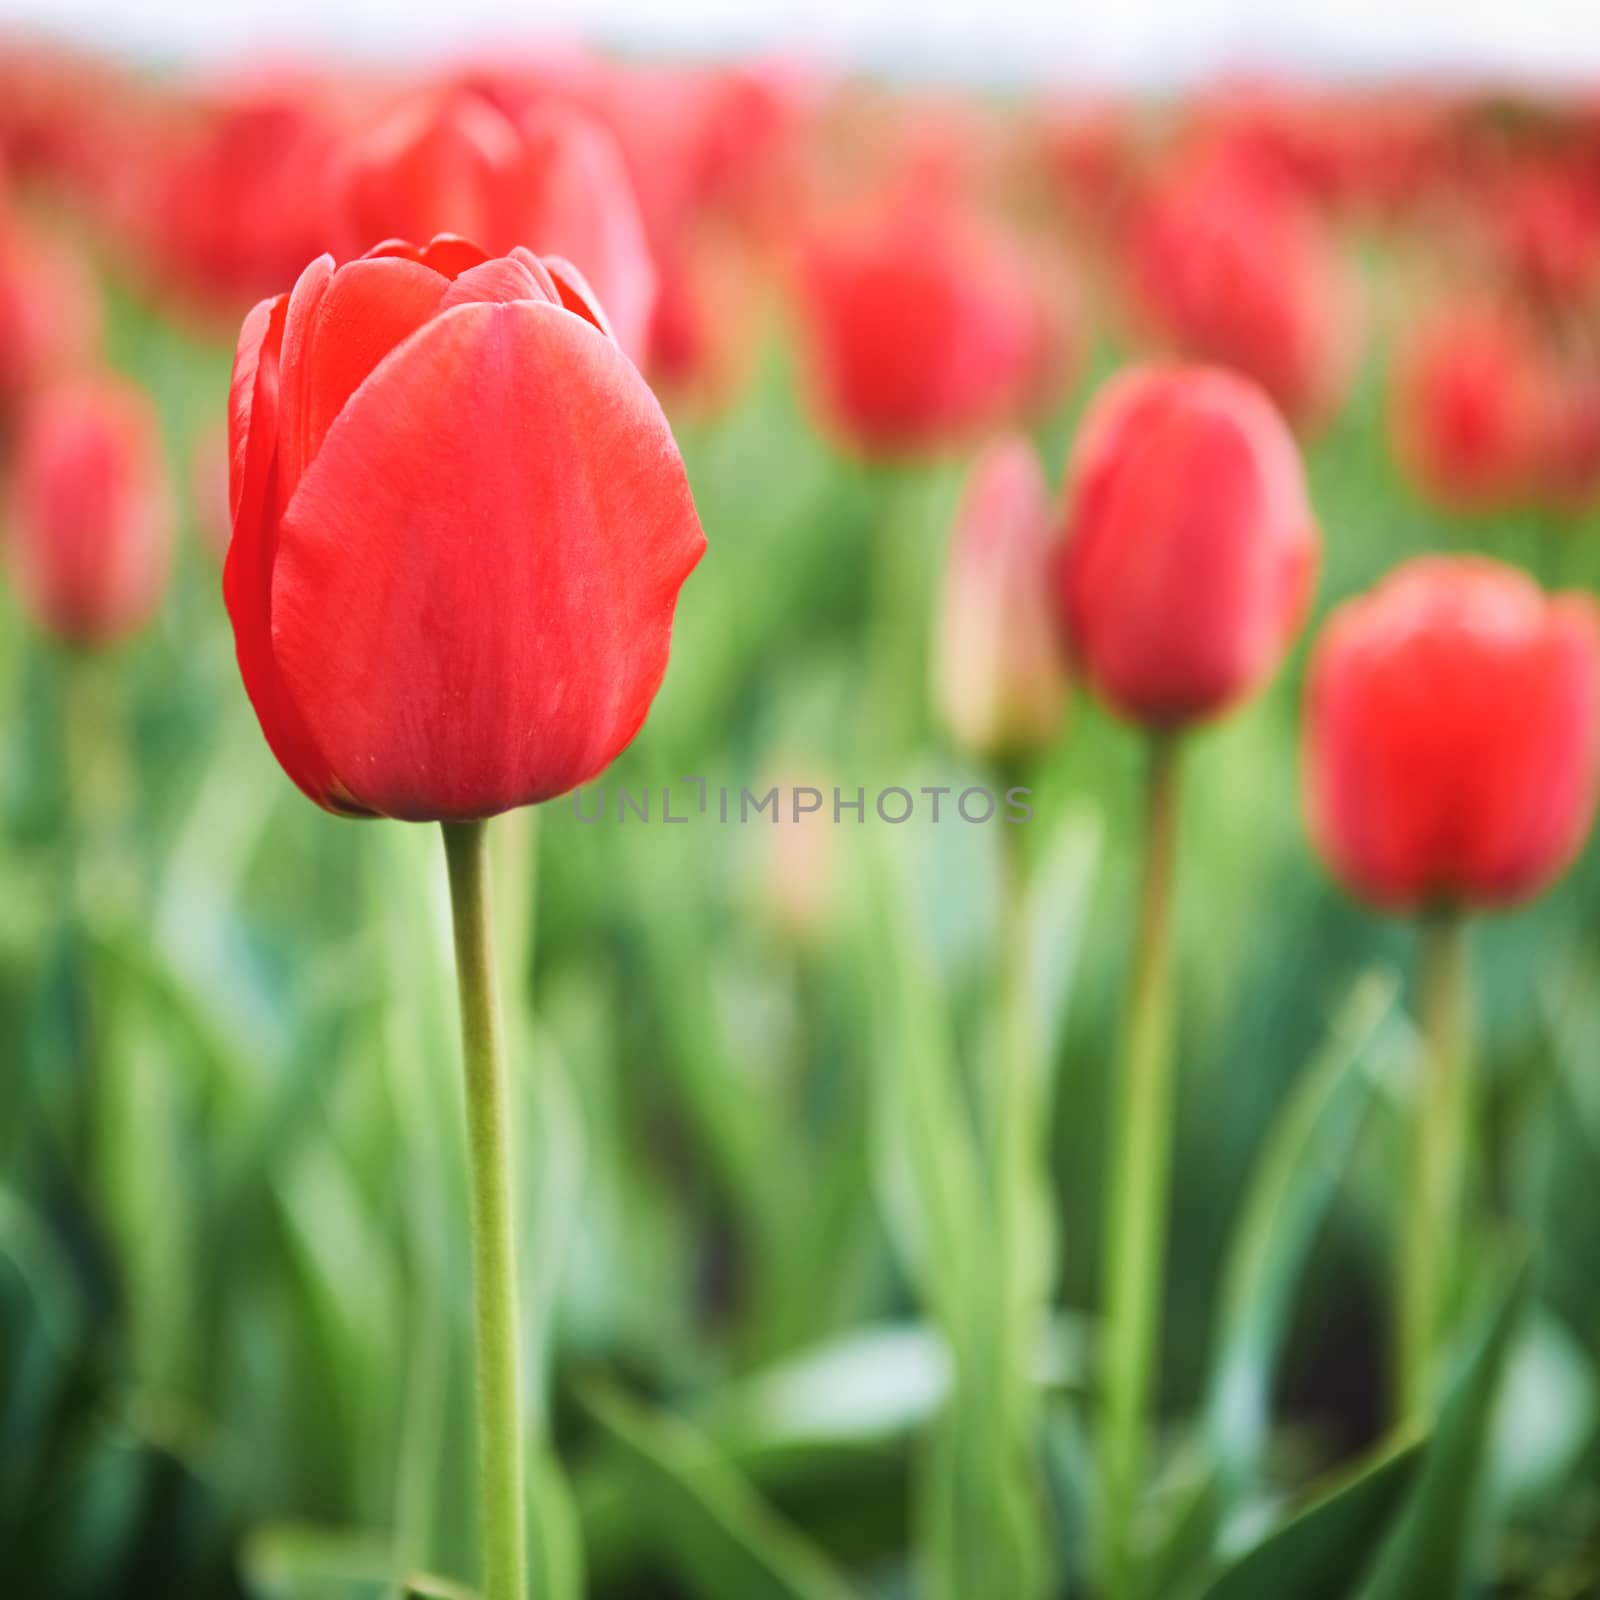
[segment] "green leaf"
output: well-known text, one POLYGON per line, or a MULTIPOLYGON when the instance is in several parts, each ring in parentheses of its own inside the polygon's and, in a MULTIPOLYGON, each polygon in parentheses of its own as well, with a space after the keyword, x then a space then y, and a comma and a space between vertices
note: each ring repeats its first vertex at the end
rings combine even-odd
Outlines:
POLYGON ((872 855, 864 961, 880 971, 882 1004, 874 1009, 879 1168, 887 1221, 928 1302, 955 1344, 963 1343, 984 1291, 979 1271, 986 1206, 973 1133, 961 1096, 941 983, 919 921, 903 852, 890 837, 872 855))
MULTIPOLYGON (((1425 1449, 1424 1440, 1412 1439, 1387 1452, 1380 1460, 1357 1471, 1278 1527, 1234 1563, 1204 1590, 1203 1600, 1266 1600, 1270 1597, 1292 1597, 1296 1600, 1342 1600, 1361 1574, 1419 1468, 1425 1449)), ((1416 1590, 1414 1598, 1432 1591, 1416 1590)))
POLYGON ((696 1430, 681 1419, 646 1409, 609 1385, 594 1383, 583 1387, 582 1399, 620 1452, 632 1485, 634 1514, 645 1523, 658 1556, 692 1592, 709 1600, 849 1600, 854 1592, 825 1556, 760 1498, 733 1466, 696 1430))
POLYGON ((1209 1444, 1225 1479, 1240 1482, 1254 1473, 1268 1432, 1271 1379, 1296 1285, 1354 1142, 1373 1087, 1372 1053, 1395 1006, 1399 985, 1388 975, 1370 974, 1359 981, 1333 1023, 1327 1042, 1279 1117, 1262 1154, 1235 1228, 1227 1261, 1206 1414, 1209 1444))
POLYGON ((1362 1600, 1452 1600, 1464 1590, 1472 1544, 1480 1526, 1474 1512, 1485 1468, 1496 1395, 1519 1322, 1530 1300, 1532 1275, 1526 1258, 1510 1274, 1497 1302, 1458 1365, 1456 1378, 1441 1409, 1424 1468, 1403 1518, 1386 1543, 1362 1600))

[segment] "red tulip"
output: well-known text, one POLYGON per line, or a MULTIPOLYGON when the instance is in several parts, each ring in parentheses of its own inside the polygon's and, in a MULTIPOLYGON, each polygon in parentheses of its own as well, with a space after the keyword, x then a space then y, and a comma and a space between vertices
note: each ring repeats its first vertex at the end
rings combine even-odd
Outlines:
POLYGON ((1408 563, 1368 594, 1338 609, 1318 640, 1310 678, 1306 758, 1310 827, 1333 873, 1363 898, 1398 912, 1440 905, 1503 905, 1531 897, 1549 885, 1573 859, 1592 825, 1600 776, 1600 612, 1586 596, 1548 597, 1520 572, 1484 559, 1428 557, 1408 563))
POLYGON ((1421 495, 1446 509, 1489 511, 1530 497, 1537 472, 1546 381, 1545 364, 1530 332, 1513 315, 1490 303, 1465 302, 1443 308, 1424 324, 1397 357, 1391 385, 1391 425, 1400 462, 1421 495))
POLYGON ((1048 743, 1059 731, 1065 707, 1066 673, 1049 593, 1053 559, 1052 510, 1048 488, 1030 443, 1012 434, 993 443, 973 465, 957 516, 943 587, 936 667, 938 701, 955 742, 977 756, 1001 758, 1030 752, 1048 743))
POLYGON ((1243 162, 1214 160, 1184 167, 1160 184, 1136 213, 1129 238, 1129 280, 1139 312, 1157 336, 1186 358, 1230 366, 1257 380, 1297 428, 1313 428, 1337 409, 1353 369, 1356 313, 1354 286, 1318 216, 1292 188, 1243 162))
POLYGON ((42 391, 28 407, 17 439, 9 552, 10 574, 24 605, 40 627, 77 646, 105 645, 135 630, 153 614, 164 590, 170 559, 171 502, 155 412, 143 391, 117 378, 96 376, 66 381, 42 391))
POLYGON ((1036 401, 1041 372, 1052 359, 1051 325, 1028 264, 1009 240, 953 206, 914 194, 815 232, 803 250, 800 284, 801 311, 811 340, 819 402, 833 428, 868 453, 897 455, 946 447, 1017 418, 1036 401))
POLYGON ((497 260, 463 239, 443 235, 422 248, 394 241, 337 270, 326 256, 308 266, 291 293, 257 305, 244 324, 236 356, 230 415, 232 534, 224 581, 242 675, 269 743, 290 776, 317 803, 337 812, 418 820, 474 819, 564 793, 600 772, 637 733, 665 671, 677 593, 705 546, 678 452, 655 398, 613 339, 583 280, 566 263, 519 249, 497 260))
POLYGON ((388 238, 423 238, 446 231, 469 236, 501 256, 519 245, 569 260, 584 274, 603 306, 618 340, 636 359, 643 354, 656 298, 656 273, 632 185, 615 140, 602 125, 574 111, 546 104, 514 121, 490 101, 463 91, 408 102, 350 144, 337 162, 332 183, 336 217, 351 257, 388 238))
POLYGON ((1171 727, 1216 715, 1259 688, 1276 667, 1304 619, 1318 565, 1319 541, 1295 441, 1265 395, 1250 381, 1219 369, 1142 366, 1114 378, 1092 402, 1069 468, 1067 528, 1058 585, 1071 645, 1088 676, 1111 706, 1134 723, 1171 727))

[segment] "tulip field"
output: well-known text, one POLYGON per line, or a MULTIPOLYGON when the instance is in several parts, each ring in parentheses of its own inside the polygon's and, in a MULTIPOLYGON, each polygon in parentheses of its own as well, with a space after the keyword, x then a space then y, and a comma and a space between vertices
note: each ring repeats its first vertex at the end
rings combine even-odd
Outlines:
POLYGON ((0 1597, 42 1600, 1571 1600, 1600 1595, 1600 132, 1600 95, 1484 84, 1220 82, 1172 95, 1001 94, 880 84, 779 60, 686 66, 525 47, 406 72, 322 61, 178 74, 11 40, 0 64, 0 1597))

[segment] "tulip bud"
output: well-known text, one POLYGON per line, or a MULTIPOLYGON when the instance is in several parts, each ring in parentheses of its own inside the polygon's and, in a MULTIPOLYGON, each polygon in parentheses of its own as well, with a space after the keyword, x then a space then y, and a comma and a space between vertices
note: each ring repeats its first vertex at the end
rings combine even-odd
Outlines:
POLYGON ((1053 557, 1052 510, 1048 489, 1030 443, 1015 434, 994 442, 973 464, 957 516, 945 574, 937 636, 936 697, 952 739, 971 754, 988 759, 1005 759, 1029 753, 1050 742, 1060 730, 1066 699, 1066 673, 1050 598, 1053 557))
POLYGON ((72 380, 41 392, 26 412, 17 442, 9 555, 10 574, 23 603, 39 626, 72 644, 87 647, 105 645, 140 627, 156 609, 165 585, 170 563, 171 500, 155 414, 144 392, 121 380, 99 376, 72 380))
POLYGON ((1069 467, 1065 540, 1056 586, 1075 658, 1110 706, 1132 722, 1168 728, 1216 716, 1261 687, 1280 661, 1305 617, 1319 560, 1319 536, 1306 495, 1300 456, 1288 428, 1259 387, 1219 368, 1140 367, 1112 379, 1090 406, 1069 467))
POLYGON ((903 455, 949 447, 1018 417, 1034 403, 1054 335, 1028 264, 1013 244, 946 200, 919 191, 818 231, 805 245, 800 276, 800 308, 811 338, 818 403, 831 427, 867 454, 903 455))
POLYGON ((1155 334, 1185 358, 1228 366, 1256 379, 1295 426, 1309 430, 1328 418, 1342 399, 1355 364, 1357 318, 1356 289, 1320 219, 1301 196, 1244 161, 1213 159, 1180 169, 1154 190, 1136 215, 1129 238, 1129 280, 1139 312, 1155 334))
POLYGON ((240 332, 230 406, 232 536, 223 580, 242 675, 268 741, 290 777, 320 806, 346 814, 466 821, 562 794, 597 775, 638 732, 665 672, 678 592, 705 547, 680 457, 661 409, 574 269, 519 248, 497 260, 461 237, 441 236, 422 248, 396 241, 337 269, 327 256, 307 266, 292 292, 257 305, 240 332))
POLYGON ((1408 476, 1422 497, 1446 509, 1487 511, 1530 497, 1538 468, 1545 376, 1541 357, 1528 329, 1508 312, 1492 304, 1461 303, 1444 309, 1429 320, 1397 358, 1392 381, 1391 422, 1396 452, 1408 476))
POLYGON ((1575 857, 1592 825, 1600 776, 1600 611, 1586 596, 1549 597, 1518 571, 1484 559, 1430 557, 1406 563, 1370 593, 1342 606, 1326 624, 1315 651, 1310 678, 1305 757, 1310 830, 1334 874, 1356 894, 1392 911, 1412 911, 1438 905, 1499 906, 1527 899, 1545 889, 1575 857))
POLYGON ((332 203, 347 255, 354 256, 389 238, 420 239, 447 232, 470 237, 498 256, 520 246, 573 262, 595 291, 621 345, 637 359, 643 354, 656 301, 656 271, 633 186, 615 139, 604 126, 569 109, 541 105, 515 121, 491 102, 465 91, 410 101, 350 143, 333 164, 332 203))

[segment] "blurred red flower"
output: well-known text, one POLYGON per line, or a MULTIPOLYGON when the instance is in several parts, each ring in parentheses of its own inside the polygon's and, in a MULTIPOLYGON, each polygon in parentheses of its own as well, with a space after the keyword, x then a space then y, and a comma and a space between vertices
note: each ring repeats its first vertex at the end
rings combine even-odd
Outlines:
POLYGON ((1107 384, 1091 403, 1069 465, 1065 540, 1059 571, 1059 595, 1074 655, 1101 696, 1127 720, 1154 726, 1177 726, 1216 715, 1261 687, 1280 660, 1305 618, 1319 561, 1319 536, 1306 495, 1299 450, 1284 421, 1257 385, 1221 369, 1152 366, 1127 370, 1107 384))
POLYGON ((1486 300, 1463 300, 1439 308, 1418 327, 1396 352, 1391 379, 1390 421, 1397 457, 1419 494, 1446 509, 1484 511, 1515 504, 1533 496, 1539 468, 1547 376, 1543 355, 1529 327, 1510 310, 1486 300))
POLYGON ((10 574, 24 606, 41 628, 76 646, 91 647, 112 643, 145 623, 158 606, 169 572, 172 504, 155 411, 145 392, 120 378, 96 375, 63 380, 40 391, 26 409, 16 442, 8 553, 10 574))
POLYGON ((798 301, 818 403, 827 422, 842 438, 869 455, 902 455, 947 448, 1017 419, 1039 405, 1063 359, 1060 332, 1030 261, 1016 242, 968 209, 914 189, 817 225, 801 243, 797 276, 798 301))
POLYGON ((1355 362, 1357 314, 1355 284, 1322 220, 1301 194, 1257 164, 1234 158, 1184 162, 1156 182, 1135 209, 1127 236, 1127 286, 1137 314, 1154 336, 1183 357, 1233 367, 1259 382, 1297 429, 1310 429, 1329 418, 1342 400, 1355 362))
POLYGON ((169 97, 157 113, 130 128, 129 176, 116 205, 124 230, 163 283, 173 285, 204 313, 236 315, 240 307, 290 278, 330 242, 321 197, 326 166, 342 113, 355 90, 348 86, 337 94, 323 83, 285 73, 224 82, 169 97))
POLYGON ((1407 911, 1438 905, 1503 905, 1531 897, 1549 885, 1573 859, 1592 825, 1600 776, 1600 612, 1586 596, 1547 597, 1526 575, 1485 559, 1428 557, 1405 564, 1371 592, 1336 610, 1317 642, 1311 672, 1306 726, 1306 781, 1311 832, 1332 871, 1356 894, 1390 910, 1407 911))
POLYGON ((327 256, 311 263, 290 293, 256 306, 239 336, 230 409, 232 533, 224 579, 241 672, 268 741, 290 777, 317 803, 337 812, 425 820, 477 818, 558 795, 595 776, 637 733, 665 672, 677 593, 705 546, 678 452, 655 397, 615 342, 587 286, 566 263, 544 261, 520 247, 498 260, 462 238, 442 236, 421 248, 396 241, 338 269, 327 256))
POLYGON ((523 112, 516 120, 481 96, 461 89, 412 98, 351 139, 334 158, 330 187, 334 224, 345 257, 353 257, 389 238, 427 238, 444 231, 471 237, 499 256, 519 245, 573 262, 598 295, 621 345, 638 360, 644 356, 657 294, 656 274, 634 190, 615 139, 603 125, 575 110, 548 102, 523 112))

